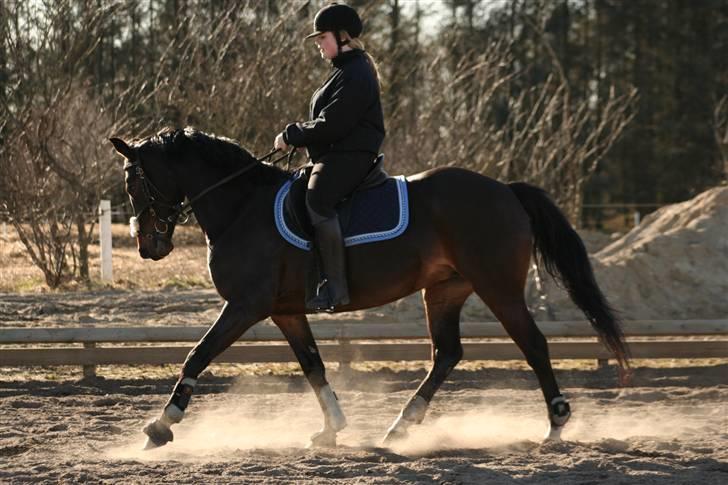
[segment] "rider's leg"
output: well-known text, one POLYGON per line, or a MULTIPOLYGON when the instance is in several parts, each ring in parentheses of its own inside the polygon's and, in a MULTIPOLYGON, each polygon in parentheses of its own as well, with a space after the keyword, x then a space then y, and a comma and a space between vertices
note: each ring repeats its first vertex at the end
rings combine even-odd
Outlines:
POLYGON ((363 179, 372 165, 375 156, 365 153, 340 153, 326 155, 322 160, 315 164, 310 176, 306 197, 306 206, 315 232, 314 245, 320 259, 325 280, 321 283, 319 293, 315 298, 307 303, 307 308, 317 310, 333 310, 334 307, 346 305, 349 301, 344 244, 339 220, 335 208, 340 200, 352 193, 363 179))

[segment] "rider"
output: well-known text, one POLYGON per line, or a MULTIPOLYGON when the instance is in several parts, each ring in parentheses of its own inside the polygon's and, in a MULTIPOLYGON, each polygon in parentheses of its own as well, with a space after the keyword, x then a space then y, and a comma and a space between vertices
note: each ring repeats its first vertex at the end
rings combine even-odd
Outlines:
POLYGON ((314 245, 319 253, 323 271, 323 278, 316 297, 306 303, 307 309, 332 311, 336 307, 349 304, 343 238, 335 206, 355 189, 369 171, 379 151, 385 135, 378 71, 375 61, 366 51, 358 38, 362 30, 362 22, 356 11, 347 5, 333 3, 322 8, 316 15, 314 21, 314 32, 305 38, 313 38, 322 58, 331 60, 332 69, 328 78, 313 95, 310 106, 310 121, 290 123, 274 140, 275 149, 288 150, 289 146, 306 148, 313 167, 306 191, 306 207, 315 232, 314 245))

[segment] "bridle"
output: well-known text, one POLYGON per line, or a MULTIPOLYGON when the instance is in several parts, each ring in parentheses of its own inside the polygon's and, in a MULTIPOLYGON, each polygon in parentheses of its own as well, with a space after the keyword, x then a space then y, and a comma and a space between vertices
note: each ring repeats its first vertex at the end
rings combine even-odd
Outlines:
POLYGON ((141 181, 143 198, 140 204, 134 197, 130 196, 131 205, 135 215, 130 218, 130 235, 136 238, 140 233, 140 226, 138 220, 147 209, 154 220, 154 234, 146 234, 146 238, 150 238, 167 235, 171 226, 186 223, 192 211, 192 204, 206 195, 210 192, 245 173, 261 163, 268 163, 273 165, 288 157, 289 166, 295 151, 295 149, 270 162, 265 162, 281 150, 275 149, 262 157, 255 160, 246 166, 206 188, 186 202, 172 203, 155 184, 147 177, 141 163, 141 158, 137 152, 133 161, 124 164, 124 171, 133 171, 137 178, 141 181), (160 215, 160 207, 171 211, 165 218, 160 215))

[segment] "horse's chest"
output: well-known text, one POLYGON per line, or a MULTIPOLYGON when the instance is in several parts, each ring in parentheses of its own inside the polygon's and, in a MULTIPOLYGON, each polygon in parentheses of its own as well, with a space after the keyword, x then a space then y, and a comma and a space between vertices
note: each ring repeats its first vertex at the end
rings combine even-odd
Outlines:
POLYGON ((208 247, 208 269, 213 283, 219 294, 227 301, 235 301, 243 297, 247 297, 263 288, 269 288, 271 262, 269 258, 263 257, 253 247, 242 244, 234 248, 224 247, 208 247))

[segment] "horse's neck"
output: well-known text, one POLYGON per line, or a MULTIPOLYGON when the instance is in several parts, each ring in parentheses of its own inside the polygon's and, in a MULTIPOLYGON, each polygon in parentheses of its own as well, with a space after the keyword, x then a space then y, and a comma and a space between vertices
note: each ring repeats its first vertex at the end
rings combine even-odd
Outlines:
MULTIPOLYGON (((264 216, 266 212, 261 207, 272 189, 268 187, 257 187, 252 190, 248 188, 240 188, 240 181, 235 179, 222 186, 211 191, 193 204, 193 211, 200 226, 206 235, 209 243, 214 244, 240 217, 252 218, 264 216)), ((190 199, 214 183, 205 183, 198 181, 191 181, 192 187, 188 189, 186 195, 190 199)))

